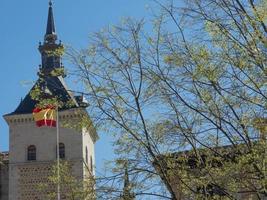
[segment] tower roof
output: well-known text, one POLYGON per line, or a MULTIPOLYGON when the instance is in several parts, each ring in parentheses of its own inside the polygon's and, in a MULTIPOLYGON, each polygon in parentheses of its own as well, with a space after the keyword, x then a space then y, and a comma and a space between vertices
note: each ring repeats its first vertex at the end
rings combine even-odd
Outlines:
POLYGON ((63 45, 60 43, 56 43, 57 37, 55 30, 55 26, 53 14, 52 1, 49 2, 49 7, 47 24, 46 35, 45 33, 44 43, 39 45, 39 50, 42 56, 42 64, 40 70, 38 74, 39 78, 33 87, 26 96, 20 103, 14 112, 13 112, 8 115, 19 114, 25 114, 32 113, 33 109, 37 106, 39 100, 32 97, 32 93, 36 92, 36 87, 39 87, 42 97, 49 93, 50 97, 55 97, 62 105, 61 110, 69 109, 72 108, 87 107, 88 104, 79 96, 75 97, 68 89, 65 83, 63 78, 64 74, 64 68, 61 63, 61 57, 62 53, 58 53, 58 51, 64 49, 63 45))
POLYGON ((53 76, 49 77, 39 78, 33 87, 23 100, 22 100, 17 108, 16 108, 15 112, 11 113, 12 114, 25 114, 32 113, 33 109, 36 108, 36 107, 39 102, 33 98, 32 97, 32 92, 34 92, 36 87, 40 87, 43 83, 45 86, 45 88, 39 88, 43 91, 40 92, 47 94, 48 92, 51 97, 56 97, 63 105, 60 110, 64 110, 66 109, 82 107, 80 104, 81 103, 78 98, 73 95, 68 89, 62 77, 54 77, 53 76))

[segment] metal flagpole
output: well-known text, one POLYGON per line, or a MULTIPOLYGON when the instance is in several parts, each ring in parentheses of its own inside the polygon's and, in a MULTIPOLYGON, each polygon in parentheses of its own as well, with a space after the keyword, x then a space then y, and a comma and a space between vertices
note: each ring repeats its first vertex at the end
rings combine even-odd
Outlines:
POLYGON ((56 140, 57 144, 57 175, 58 179, 57 192, 57 199, 60 200, 60 165, 59 150, 59 114, 58 105, 56 111, 57 112, 56 117, 56 133, 57 131, 56 135, 57 141, 56 140))

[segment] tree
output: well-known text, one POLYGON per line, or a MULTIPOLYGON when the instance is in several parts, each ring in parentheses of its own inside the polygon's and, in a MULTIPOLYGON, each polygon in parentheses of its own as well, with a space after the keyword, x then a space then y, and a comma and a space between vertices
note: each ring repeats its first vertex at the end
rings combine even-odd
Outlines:
POLYGON ((47 178, 47 181, 39 186, 40 191, 42 192, 46 191, 46 196, 43 198, 50 199, 48 200, 56 199, 57 195, 57 187, 59 184, 60 188, 60 195, 62 199, 73 200, 81 200, 79 199, 94 200, 95 198, 95 181, 93 177, 94 176, 90 176, 84 181, 82 181, 76 177, 72 176, 73 167, 70 162, 65 161, 61 161, 58 167, 57 164, 56 164, 52 166, 51 173, 47 178), (59 176, 58 173, 58 169, 59 171, 59 176))
MULTIPOLYGON (((154 89, 148 78, 141 59, 142 53, 140 48, 141 46, 139 34, 143 23, 137 23, 130 21, 125 28, 115 28, 114 31, 118 33, 105 31, 96 35, 96 43, 93 47, 86 51, 82 52, 82 55, 71 55, 75 64, 79 68, 76 72, 85 84, 85 87, 89 90, 84 94, 88 96, 89 102, 92 102, 91 107, 95 109, 92 113, 96 125, 98 121, 112 132, 117 139, 116 142, 118 146, 117 152, 122 160, 128 160, 131 165, 130 171, 138 180, 138 186, 136 196, 141 195, 154 195, 158 197, 169 198, 165 191, 160 190, 161 184, 155 181, 155 184, 150 181, 154 179, 157 180, 156 173, 152 164, 158 157, 161 153, 159 149, 161 144, 165 146, 161 141, 161 133, 155 133, 156 128, 154 123, 158 123, 157 126, 161 126, 161 122, 153 122, 153 115, 159 114, 156 108, 161 103, 155 101, 154 89), (122 46, 119 47, 111 46, 122 40, 122 46)), ((116 192, 113 188, 109 190, 113 191, 119 195, 118 190, 116 192)), ((166 179, 164 171, 162 171, 163 178, 166 179)), ((108 192, 112 196, 113 192, 108 192)), ((171 186, 168 186, 171 192, 171 186)))
POLYGON ((92 36, 91 47, 78 53, 73 51, 69 54, 76 68, 73 73, 80 78, 90 103, 95 123, 100 124, 105 131, 113 134, 116 139, 117 153, 121 159, 126 159, 130 162, 129 170, 135 177, 136 184, 135 191, 136 197, 146 195, 169 199, 217 199, 236 199, 238 194, 251 194, 257 199, 262 199, 267 195, 266 160, 266 139, 265 135, 266 125, 266 62, 267 32, 266 25, 267 1, 239 0, 188 0, 181 3, 173 1, 156 2, 162 12, 154 18, 153 33, 145 31, 144 21, 127 20, 120 26, 114 26, 92 36), (189 161, 192 156, 198 173, 192 173, 189 161), (215 159, 220 165, 214 165, 215 159))

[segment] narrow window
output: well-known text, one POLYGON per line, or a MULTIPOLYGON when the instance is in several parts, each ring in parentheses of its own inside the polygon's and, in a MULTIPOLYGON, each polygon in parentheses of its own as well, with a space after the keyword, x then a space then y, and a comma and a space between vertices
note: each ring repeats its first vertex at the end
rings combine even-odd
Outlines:
POLYGON ((64 143, 59 143, 59 158, 61 159, 65 159, 65 147, 64 143))
POLYGON ((88 166, 88 148, 86 146, 86 163, 88 166))
POLYGON ((93 171, 93 160, 91 155, 90 157, 90 167, 92 173, 93 171))
POLYGON ((28 161, 35 161, 36 159, 36 147, 34 145, 30 145, 27 149, 27 157, 28 161))

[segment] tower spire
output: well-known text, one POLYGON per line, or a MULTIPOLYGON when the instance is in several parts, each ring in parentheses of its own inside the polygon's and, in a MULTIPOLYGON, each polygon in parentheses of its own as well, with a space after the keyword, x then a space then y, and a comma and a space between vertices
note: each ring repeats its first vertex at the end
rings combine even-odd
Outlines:
POLYGON ((53 13, 53 6, 52 8, 53 4, 51 0, 49 2, 49 9, 48 14, 47 25, 45 37, 45 41, 48 42, 55 42, 57 40, 57 36, 56 33, 54 20, 53 13))
POLYGON ((42 62, 39 75, 50 76, 63 76, 64 74, 64 68, 61 63, 61 56, 63 55, 64 51, 64 47, 61 43, 61 42, 57 43, 57 37, 53 13, 53 5, 51 0, 49 2, 49 6, 46 31, 44 38, 44 42, 39 44, 39 50, 41 54, 42 58, 42 62), (57 73, 55 75, 55 71, 56 69, 57 73))
POLYGON ((124 185, 122 194, 120 200, 135 200, 135 196, 133 192, 132 194, 132 184, 130 182, 129 175, 128 166, 128 162, 126 159, 124 165, 125 170, 124 175, 124 185))

